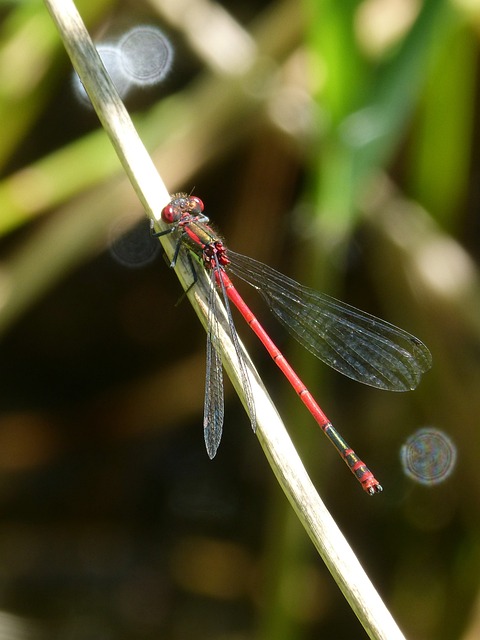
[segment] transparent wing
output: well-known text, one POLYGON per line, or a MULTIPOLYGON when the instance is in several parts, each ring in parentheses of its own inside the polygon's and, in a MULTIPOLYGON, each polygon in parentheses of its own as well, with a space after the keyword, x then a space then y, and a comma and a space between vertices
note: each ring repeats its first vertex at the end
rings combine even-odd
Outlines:
POLYGON ((216 312, 216 299, 215 290, 212 286, 210 295, 206 355, 206 382, 204 404, 204 418, 203 422, 205 443, 208 455, 211 459, 215 457, 222 437, 224 416, 224 399, 222 363, 219 351, 219 333, 218 320, 216 312))
POLYGON ((303 286, 264 264, 229 250, 227 255, 231 262, 228 266, 230 271, 257 289, 264 298, 274 315, 303 346, 324 362, 347 377, 377 388, 395 391, 413 390, 418 384, 423 373, 431 367, 432 359, 428 348, 414 336, 393 325, 324 294, 303 286))
POLYGON ((247 371, 247 367, 241 350, 237 332, 234 324, 229 301, 222 277, 223 271, 217 262, 216 272, 218 275, 217 281, 223 297, 231 337, 238 360, 243 389, 253 431, 256 432, 256 416, 255 405, 247 371))

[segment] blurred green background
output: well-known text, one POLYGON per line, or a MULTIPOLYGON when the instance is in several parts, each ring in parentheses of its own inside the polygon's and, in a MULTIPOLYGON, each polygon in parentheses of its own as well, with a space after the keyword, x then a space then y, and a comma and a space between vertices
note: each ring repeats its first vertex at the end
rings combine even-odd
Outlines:
MULTIPOLYGON (((170 191, 192 191, 205 201, 207 212, 235 250, 262 260, 293 277, 393 322, 420 337, 432 350, 434 366, 414 393, 398 394, 377 391, 342 378, 293 345, 252 290, 244 295, 295 365, 330 418, 379 478, 385 493, 370 500, 361 490, 248 329, 236 323, 319 491, 406 636, 415 640, 473 640, 480 637, 480 437, 480 289, 478 275, 480 228, 478 81, 480 2, 473 0, 307 0, 259 1, 78 0, 77 5, 96 43, 114 43, 135 25, 155 25, 167 35, 175 52, 171 72, 159 85, 133 87, 124 100, 170 191), (457 449, 457 465, 446 481, 429 487, 413 481, 403 471, 399 453, 406 439, 423 426, 446 432, 457 449)), ((207 460, 202 431, 205 335, 187 302, 175 306, 181 291, 150 235, 144 214, 94 113, 77 97, 69 60, 43 3, 37 0, 0 2, 0 243, 0 634, 2 638, 239 640, 253 638, 298 639, 367 637, 279 490, 241 406, 229 385, 223 441, 215 461, 207 460)))

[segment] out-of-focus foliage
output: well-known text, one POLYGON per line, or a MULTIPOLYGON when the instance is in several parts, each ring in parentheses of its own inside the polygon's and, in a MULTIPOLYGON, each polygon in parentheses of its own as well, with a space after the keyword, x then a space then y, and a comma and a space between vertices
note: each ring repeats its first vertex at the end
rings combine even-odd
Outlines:
MULTIPOLYGON (((109 50, 138 24, 161 30, 173 52, 172 70, 159 83, 130 86, 124 97, 138 129, 171 191, 180 189, 198 194, 231 246, 418 334, 433 352, 434 365, 416 392, 387 394, 344 380, 290 345, 259 303, 259 315, 291 357, 329 416, 378 476, 386 492, 368 500, 245 328, 237 323, 320 491, 405 634, 413 640, 472 640, 480 635, 478 563, 480 559, 479 415, 480 407, 479 171, 478 62, 480 7, 466 0, 307 0, 206 2, 78 0, 77 5, 96 43, 109 50), (454 473, 436 486, 417 484, 403 473, 400 452, 410 436, 425 426, 445 433, 457 451, 454 473)), ((363 632, 280 493, 237 399, 228 402, 223 444, 213 464, 204 453, 201 424, 205 336, 185 302, 174 306, 181 292, 151 241, 139 204, 93 112, 78 97, 69 61, 43 3, 38 0, 0 3, 0 235, 0 556, 1 560, 0 633, 6 638, 183 638, 361 638, 363 632)))

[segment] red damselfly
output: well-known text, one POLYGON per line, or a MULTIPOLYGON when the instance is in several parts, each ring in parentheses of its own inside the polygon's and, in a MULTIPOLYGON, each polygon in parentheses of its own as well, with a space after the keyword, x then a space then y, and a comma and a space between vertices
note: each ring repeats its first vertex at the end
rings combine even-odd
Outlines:
MULTIPOLYGON (((333 426, 313 397, 246 304, 230 280, 227 270, 253 286, 262 296, 275 316, 299 342, 321 360, 341 373, 355 380, 377 388, 394 391, 413 390, 419 382, 422 374, 431 367, 431 354, 425 345, 417 338, 393 325, 328 296, 301 285, 262 263, 227 249, 220 238, 209 225, 203 203, 198 197, 180 193, 173 195, 170 203, 162 211, 162 221, 172 226, 153 235, 176 234, 177 242, 171 266, 175 266, 180 250, 186 250, 189 256, 194 255, 203 266, 222 295, 225 304, 230 334, 238 359, 249 413, 253 429, 256 425, 255 408, 246 367, 231 314, 229 302, 233 303, 286 377, 325 434, 335 447, 366 492, 372 495, 383 490, 381 485, 333 426)), ((219 348, 219 331, 215 305, 215 287, 211 287, 208 315, 206 385, 204 411, 204 435, 208 456, 214 458, 222 436, 224 411, 222 363, 219 348)))

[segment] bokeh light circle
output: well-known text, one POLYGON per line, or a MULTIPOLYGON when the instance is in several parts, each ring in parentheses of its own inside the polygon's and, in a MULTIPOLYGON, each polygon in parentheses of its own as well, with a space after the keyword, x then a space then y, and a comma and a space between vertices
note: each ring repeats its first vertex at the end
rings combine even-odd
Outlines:
POLYGON ((418 483, 431 486, 445 481, 451 474, 455 467, 457 454, 456 447, 453 442, 444 432, 432 427, 427 427, 418 430, 410 436, 400 450, 400 457, 403 469, 406 475, 418 483))
POLYGON ((117 220, 111 225, 109 235, 109 249, 111 257, 118 263, 125 267, 132 268, 144 267, 155 259, 161 250, 161 244, 149 233, 145 220, 132 226, 130 216, 127 215, 117 220))
POLYGON ((143 86, 149 86, 161 82, 171 70, 173 58, 173 50, 169 41, 162 31, 156 27, 143 25, 134 27, 128 31, 119 39, 118 46, 125 74, 131 82, 143 86))

